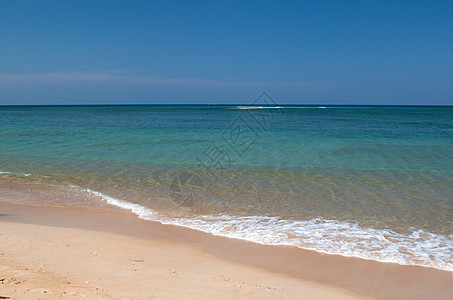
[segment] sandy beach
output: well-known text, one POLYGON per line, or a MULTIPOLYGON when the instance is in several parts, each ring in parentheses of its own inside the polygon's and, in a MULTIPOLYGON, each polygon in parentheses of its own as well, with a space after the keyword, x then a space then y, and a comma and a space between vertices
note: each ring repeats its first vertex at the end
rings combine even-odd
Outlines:
POLYGON ((378 298, 419 299, 428 298, 447 299, 450 294, 453 278, 452 273, 429 268, 382 263, 333 255, 325 255, 291 247, 275 247, 218 237, 186 228, 143 221, 132 215, 117 211, 97 211, 72 208, 38 207, 0 203, 0 269, 0 296, 15 299, 82 299, 151 299, 155 298, 180 299, 354 299, 378 298))
POLYGON ((453 1, 105 1, 1 1, 0 9, 0 299, 327 299, 453 300, 453 38, 453 1))
MULTIPOLYGON (((200 248, 170 241, 137 237, 98 231, 0 221, 2 247, 0 255, 1 275, 1 296, 16 299, 58 299, 62 298, 115 299, 152 299, 156 298, 215 299, 247 298, 264 299, 278 298, 295 299, 301 295, 314 299, 351 299, 360 298, 351 293, 320 284, 304 281, 282 274, 266 271, 250 266, 225 261, 214 257, 206 253, 200 248)), ((9 209, 14 208, 13 216, 19 211, 26 213, 37 209, 26 207, 16 207, 9 205, 9 209)), ((8 218, 8 210, 2 204, 2 219, 8 218)), ((73 210, 80 214, 85 213, 79 210, 73 210)))

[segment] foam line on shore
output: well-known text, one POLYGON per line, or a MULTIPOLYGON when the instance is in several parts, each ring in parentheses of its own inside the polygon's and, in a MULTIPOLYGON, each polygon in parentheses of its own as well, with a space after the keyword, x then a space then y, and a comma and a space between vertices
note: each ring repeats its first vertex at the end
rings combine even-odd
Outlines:
POLYGON ((319 218, 315 218, 307 221, 282 219, 278 217, 259 216, 201 215, 191 218, 173 218, 162 216, 145 206, 114 198, 99 192, 88 189, 83 189, 110 204, 132 212, 142 219, 171 225, 175 225, 198 230, 220 236, 245 240, 265 245, 279 245, 294 246, 328 254, 336 254, 349 257, 355 257, 383 262, 397 263, 403 265, 416 265, 435 268, 448 271, 453 271, 453 235, 440 235, 420 230, 415 230, 409 235, 401 234, 388 229, 361 228, 356 222, 343 222, 319 218))

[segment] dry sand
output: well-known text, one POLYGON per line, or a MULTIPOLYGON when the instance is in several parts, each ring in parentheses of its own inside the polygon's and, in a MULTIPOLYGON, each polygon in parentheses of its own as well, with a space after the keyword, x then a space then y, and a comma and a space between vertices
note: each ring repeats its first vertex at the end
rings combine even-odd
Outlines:
POLYGON ((453 273, 427 268, 381 263, 332 255, 324 255, 291 247, 264 246, 246 242, 218 237, 192 230, 140 220, 134 216, 117 212, 94 211, 79 209, 47 207, 37 207, 0 203, 0 296, 18 299, 150 299, 158 298, 171 299, 361 299, 367 298, 422 299, 447 299, 452 296, 453 273))

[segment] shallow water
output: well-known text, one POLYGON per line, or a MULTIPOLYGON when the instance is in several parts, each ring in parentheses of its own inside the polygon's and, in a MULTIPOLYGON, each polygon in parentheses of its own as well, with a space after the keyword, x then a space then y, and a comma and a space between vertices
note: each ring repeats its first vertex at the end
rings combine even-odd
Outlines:
POLYGON ((15 201, 26 201, 14 196, 13 188, 40 187, 42 197, 26 197, 31 204, 96 206, 103 207, 108 203, 131 210, 143 218, 199 229, 221 235, 246 239, 266 244, 286 244, 320 251, 405 264, 417 264, 453 271, 453 107, 294 107, 258 108, 226 106, 50 106, 46 107, 0 107, 0 193, 15 201))

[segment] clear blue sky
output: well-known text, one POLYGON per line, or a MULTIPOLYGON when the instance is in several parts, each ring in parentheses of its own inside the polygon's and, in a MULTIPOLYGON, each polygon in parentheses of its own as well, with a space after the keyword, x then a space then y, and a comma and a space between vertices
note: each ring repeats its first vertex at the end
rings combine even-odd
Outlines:
POLYGON ((0 0, 0 104, 181 103, 250 103, 264 89, 279 103, 346 104, 453 104, 453 1, 168 1, 14 1, 0 0))

